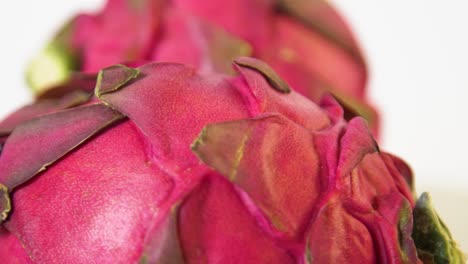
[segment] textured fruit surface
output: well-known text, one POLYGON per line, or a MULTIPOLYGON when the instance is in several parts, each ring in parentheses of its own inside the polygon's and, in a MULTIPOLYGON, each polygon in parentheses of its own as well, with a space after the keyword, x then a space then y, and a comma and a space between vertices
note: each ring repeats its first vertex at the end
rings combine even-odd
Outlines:
POLYGON ((464 263, 465 259, 425 193, 416 201, 411 170, 403 160, 380 149, 377 142, 379 122, 377 113, 368 102, 366 94, 367 69, 364 57, 349 27, 330 4, 323 0, 108 0, 102 10, 92 14, 78 14, 65 25, 32 62, 26 78, 37 95, 34 102, 17 110, 0 123, 0 263, 72 263, 303 263, 464 263))
MULTIPOLYGON (((327 1, 321 0, 308 1, 302 0, 155 0, 108 0, 104 8, 95 14, 79 14, 66 24, 33 62, 28 72, 28 78, 33 89, 42 97, 56 93, 71 79, 75 78, 74 71, 94 73, 113 64, 140 61, 175 62, 192 65, 200 72, 218 72, 234 74, 230 65, 231 60, 240 56, 252 56, 262 59, 274 68, 296 91, 318 104, 325 93, 332 93, 345 106, 346 120, 358 115, 364 117, 369 123, 374 135, 378 134, 378 117, 376 111, 369 105, 365 90, 367 79, 367 67, 361 51, 348 26, 337 12, 327 1), (50 87, 55 87, 56 92, 51 94, 50 87)), ((80 87, 75 85, 75 89, 92 89, 95 87, 84 85, 80 87)))
MULTIPOLYGON (((6 191, 1 203, 11 202, 11 210, 2 209, 6 216, 0 234, 0 258, 8 263, 183 263, 420 263, 417 247, 412 239, 414 202, 409 169, 400 159, 380 151, 361 116, 345 121, 343 109, 333 97, 325 95, 320 104, 316 104, 297 93, 264 62, 245 57, 234 60, 235 75, 199 73, 194 67, 172 63, 154 63, 135 68, 119 65, 108 67, 99 73, 94 97, 69 107, 50 108, 39 116, 31 115, 30 107, 22 108, 5 121, 12 130, 3 134, 6 139, 0 158, 0 182, 6 191)), ((64 106, 68 99, 58 98, 53 105, 64 106)), ((453 244, 448 244, 444 249, 457 253, 453 244)), ((423 249, 431 253, 430 245, 423 249)))

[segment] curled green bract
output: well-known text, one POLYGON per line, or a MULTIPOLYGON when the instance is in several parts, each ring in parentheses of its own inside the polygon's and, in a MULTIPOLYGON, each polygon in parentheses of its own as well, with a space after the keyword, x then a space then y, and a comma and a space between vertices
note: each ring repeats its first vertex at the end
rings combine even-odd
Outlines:
POLYGON ((130 81, 138 77, 141 72, 137 69, 127 67, 123 65, 118 64, 118 65, 111 66, 100 71, 97 78, 97 82, 95 92, 96 97, 101 99, 101 95, 106 93, 110 93, 120 89, 121 88, 130 81))
POLYGON ((8 188, 4 185, 0 183, 0 223, 1 223, 6 220, 11 210, 11 201, 9 195, 8 188))
POLYGON ((239 57, 234 60, 234 63, 240 66, 248 68, 256 71, 262 75, 268 82, 272 87, 274 89, 282 93, 290 93, 291 90, 287 82, 282 79, 271 67, 264 62, 260 60, 249 57, 239 57))
POLYGON ((414 228, 412 234, 418 253, 419 258, 425 263, 443 264, 444 263, 465 263, 465 257, 451 236, 450 232, 433 207, 430 195, 427 193, 423 193, 417 201, 416 205, 413 212, 414 216, 414 228))

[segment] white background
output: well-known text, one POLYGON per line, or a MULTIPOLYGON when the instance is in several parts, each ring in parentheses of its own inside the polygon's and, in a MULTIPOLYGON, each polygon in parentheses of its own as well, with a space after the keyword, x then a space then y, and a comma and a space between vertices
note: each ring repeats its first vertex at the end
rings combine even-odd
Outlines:
MULTIPOLYGON (((402 157, 411 164, 416 174, 417 191, 431 190, 437 208, 452 230, 456 239, 461 243, 464 250, 468 252, 468 230, 465 226, 468 221, 468 127, 467 123, 468 107, 468 18, 468 0, 395 0, 391 1, 359 0, 334 0, 337 6, 352 25, 367 55, 371 71, 369 89, 372 100, 380 107, 384 125, 382 143, 384 149, 402 157)), ((23 77, 27 62, 45 43, 62 23, 78 10, 93 10, 104 3, 96 0, 67 1, 59 0, 46 0, 36 1, 17 0, 3 2, 0 12, 0 118, 30 100, 23 77)))

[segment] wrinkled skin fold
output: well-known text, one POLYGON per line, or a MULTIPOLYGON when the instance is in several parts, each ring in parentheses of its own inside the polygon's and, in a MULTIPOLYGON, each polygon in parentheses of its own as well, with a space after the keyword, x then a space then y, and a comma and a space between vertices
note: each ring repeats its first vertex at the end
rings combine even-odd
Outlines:
MULTIPOLYGON (((152 63, 134 69, 120 64, 106 68, 99 73, 93 98, 70 106, 59 97, 53 105, 61 106, 36 116, 23 109, 12 115, 22 117, 16 122, 8 121, 11 132, 7 133, 0 159, 0 183, 8 188, 6 197, 11 198, 11 211, 2 209, 7 216, 0 230, 0 259, 10 263, 422 263, 418 253, 420 249, 413 239, 413 209, 416 203, 413 197, 411 174, 403 161, 380 150, 372 136, 364 119, 357 117, 347 121, 342 106, 331 96, 325 96, 318 105, 289 88, 285 89, 283 81, 266 63, 250 58, 239 58, 234 61, 235 76, 201 73, 191 66, 172 63, 152 63)), ((449 243, 444 249, 454 253, 454 245, 449 243)))

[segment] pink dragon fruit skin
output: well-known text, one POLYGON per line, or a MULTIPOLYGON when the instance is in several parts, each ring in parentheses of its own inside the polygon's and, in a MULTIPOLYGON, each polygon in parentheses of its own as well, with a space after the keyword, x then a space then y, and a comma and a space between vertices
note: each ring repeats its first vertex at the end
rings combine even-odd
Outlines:
MULTIPOLYGON (((378 134, 378 117, 376 111, 367 102, 365 91, 367 76, 366 65, 359 47, 347 25, 327 1, 281 0, 230 0, 226 1, 206 0, 143 0, 139 1, 121 0, 108 0, 103 10, 95 14, 81 14, 75 17, 57 36, 47 47, 54 47, 55 60, 63 60, 68 73, 72 70, 94 73, 107 66, 130 61, 142 61, 177 62, 192 65, 202 72, 214 72, 233 73, 229 64, 232 59, 239 56, 254 56, 267 62, 289 83, 300 93, 318 104, 325 93, 333 93, 351 116, 360 115, 368 121, 374 134, 378 134)), ((51 77, 53 81, 45 82, 41 80, 46 75, 35 69, 42 67, 40 63, 30 69, 29 77, 31 85, 41 93, 52 85, 65 82, 68 77, 51 77)))
POLYGON ((100 71, 94 98, 69 105, 71 96, 48 102, 53 106, 37 115, 25 107, 1 124, 2 137, 6 139, 0 158, 0 184, 4 191, 0 198, 2 213, 7 216, 0 230, 0 259, 5 263, 318 263, 420 263, 412 236, 414 202, 407 168, 401 160, 379 150, 363 119, 358 117, 345 121, 342 107, 330 96, 325 96, 319 105, 296 93, 264 63, 258 60, 244 57, 236 59, 234 65, 237 75, 201 74, 194 67, 172 63, 153 63, 134 69, 119 64, 100 71))

